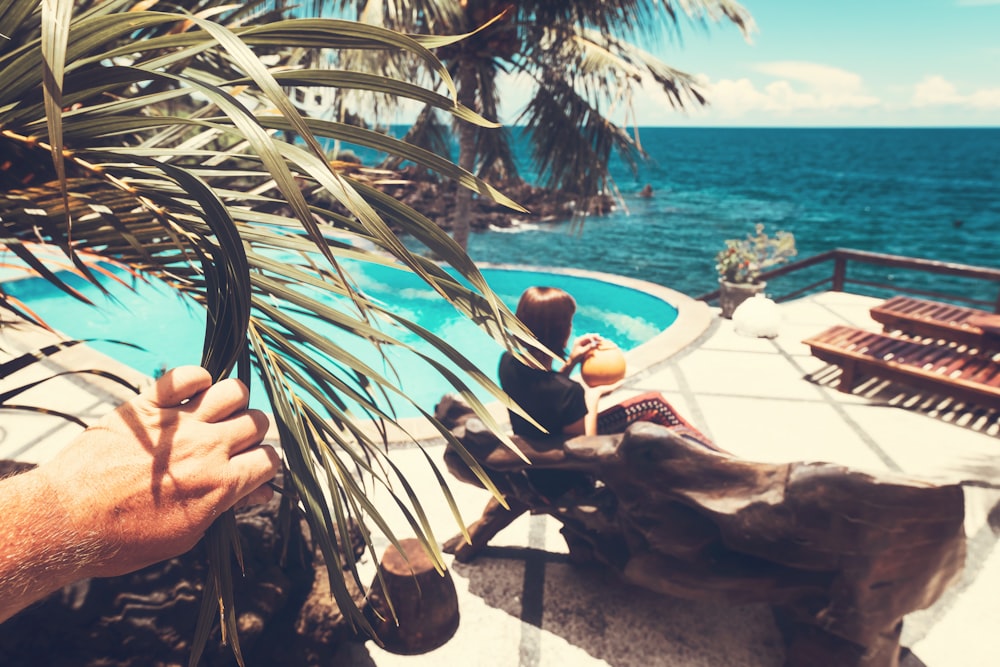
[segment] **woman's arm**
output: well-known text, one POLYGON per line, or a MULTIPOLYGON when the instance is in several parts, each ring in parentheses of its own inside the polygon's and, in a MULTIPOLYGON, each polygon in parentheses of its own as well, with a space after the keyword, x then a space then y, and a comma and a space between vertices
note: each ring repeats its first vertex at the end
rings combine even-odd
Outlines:
POLYGON ((564 427, 563 433, 569 435, 598 435, 599 402, 602 397, 611 393, 623 385, 623 380, 609 385, 601 385, 593 387, 585 386, 584 397, 588 412, 580 420, 564 427))

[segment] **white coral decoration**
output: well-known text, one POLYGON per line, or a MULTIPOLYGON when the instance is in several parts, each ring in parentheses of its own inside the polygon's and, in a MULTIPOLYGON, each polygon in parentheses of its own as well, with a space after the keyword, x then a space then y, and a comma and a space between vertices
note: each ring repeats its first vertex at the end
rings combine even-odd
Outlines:
POLYGON ((741 335, 751 337, 772 338, 777 337, 780 323, 782 318, 780 310, 776 303, 762 294, 758 294, 740 304, 733 313, 732 320, 736 332, 741 335))

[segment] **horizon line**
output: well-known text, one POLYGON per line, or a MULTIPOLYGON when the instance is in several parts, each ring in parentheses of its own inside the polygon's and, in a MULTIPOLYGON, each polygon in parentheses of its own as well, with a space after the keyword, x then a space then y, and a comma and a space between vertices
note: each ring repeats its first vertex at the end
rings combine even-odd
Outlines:
MULTIPOLYGON (((996 125, 825 125, 819 124, 813 125, 672 125, 635 124, 623 127, 629 129, 636 127, 640 129, 781 129, 785 130, 806 129, 862 130, 878 129, 884 130, 1000 130, 1000 124, 996 125)), ((389 124, 388 127, 409 127, 412 123, 401 122, 389 124)), ((527 127, 524 125, 500 125, 505 129, 515 129, 527 127)))

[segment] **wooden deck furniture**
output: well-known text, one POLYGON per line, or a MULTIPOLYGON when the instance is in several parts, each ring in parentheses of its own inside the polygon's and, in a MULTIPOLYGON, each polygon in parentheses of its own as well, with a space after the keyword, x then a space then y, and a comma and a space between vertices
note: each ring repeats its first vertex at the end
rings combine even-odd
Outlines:
POLYGON ((922 389, 945 394, 987 407, 1000 407, 1000 355, 994 355, 964 346, 926 340, 922 341, 872 332, 852 327, 838 325, 803 341, 819 359, 842 368, 839 390, 849 393, 863 376, 874 376, 896 381, 922 389))
POLYGON ((870 312, 872 318, 883 325, 885 332, 898 331, 910 335, 950 341, 983 349, 1000 349, 1000 316, 983 310, 904 296, 896 296, 872 308, 870 312))
POLYGON ((620 434, 534 440, 511 437, 532 464, 514 454, 459 400, 447 396, 435 412, 467 451, 462 455, 449 445, 444 456, 449 471, 463 481, 483 487, 483 482, 470 468, 469 454, 504 497, 507 507, 492 497, 481 517, 467 528, 471 543, 460 533, 442 546, 460 561, 469 561, 486 548, 491 538, 524 512, 545 513, 559 521, 573 562, 601 565, 620 575, 624 582, 673 597, 741 603, 762 602, 773 605, 786 643, 786 667, 899 667, 902 618, 910 612, 930 606, 960 574, 965 559, 964 494, 959 485, 938 485, 885 473, 868 473, 829 463, 771 463, 751 461, 717 451, 671 429, 640 420, 620 434), (526 476, 533 472, 576 476, 579 481, 560 496, 542 495, 526 476))

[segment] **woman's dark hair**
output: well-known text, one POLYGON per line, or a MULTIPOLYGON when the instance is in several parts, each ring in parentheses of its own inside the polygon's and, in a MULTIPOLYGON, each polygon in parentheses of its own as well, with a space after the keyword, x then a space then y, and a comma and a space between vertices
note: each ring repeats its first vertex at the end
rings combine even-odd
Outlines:
POLYGON ((565 355, 565 348, 568 341, 576 308, 576 303, 572 296, 560 289, 551 287, 537 286, 528 288, 521 296, 516 311, 516 316, 535 336, 543 345, 556 354, 565 355))

